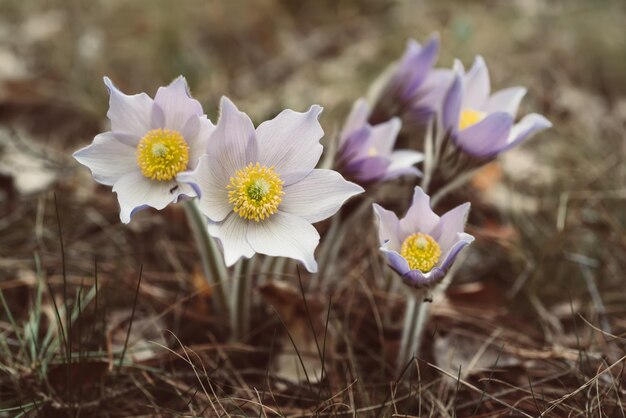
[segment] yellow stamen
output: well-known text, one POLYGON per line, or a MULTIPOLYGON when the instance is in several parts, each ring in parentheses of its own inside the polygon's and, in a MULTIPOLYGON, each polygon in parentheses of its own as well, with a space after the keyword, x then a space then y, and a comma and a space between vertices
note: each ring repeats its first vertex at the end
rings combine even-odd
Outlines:
POLYGON ((483 120, 487 115, 487 113, 467 108, 461 112, 459 123, 459 130, 465 129, 483 120))
POLYGON ((258 163, 254 164, 250 163, 247 167, 236 172, 234 177, 230 177, 230 184, 226 187, 229 191, 229 202, 233 204, 233 211, 237 213, 240 217, 258 222, 272 215, 278 211, 278 207, 282 200, 283 193, 282 188, 283 182, 275 171, 273 167, 262 166, 258 163))
POLYGON ((370 157, 374 157, 378 155, 378 150, 374 147, 373 146, 368 149, 367 154, 370 157))
POLYGON ((144 176, 153 180, 164 181, 172 180, 178 173, 187 169, 187 165, 189 161, 189 148, 187 143, 181 134, 177 131, 165 129, 155 129, 149 131, 140 141, 137 147, 136 152, 137 162, 144 176))
POLYGON ((419 270, 423 272, 429 272, 437 263, 441 255, 441 250, 439 245, 434 238, 427 234, 421 233, 415 233, 406 238, 402 244, 401 249, 401 256, 407 260, 409 267, 413 270, 419 270))

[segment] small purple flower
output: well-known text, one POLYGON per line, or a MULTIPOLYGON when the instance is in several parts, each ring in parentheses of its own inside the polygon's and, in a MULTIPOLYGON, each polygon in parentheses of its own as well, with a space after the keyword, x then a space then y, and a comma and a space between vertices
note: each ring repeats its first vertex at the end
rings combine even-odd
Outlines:
POLYGON ((433 212, 430 206, 430 198, 420 187, 416 187, 414 192, 413 201, 404 218, 399 220, 395 213, 387 210, 376 204, 372 205, 378 221, 379 240, 381 244, 380 250, 384 253, 391 268, 396 271, 409 286, 417 288, 429 287, 441 281, 459 253, 464 247, 474 241, 474 237, 464 232, 464 228, 470 206, 468 202, 449 211, 440 217, 433 212))
POLYGON ((181 75, 166 87, 159 87, 154 100, 146 94, 127 95, 118 90, 107 76, 104 81, 110 93, 108 117, 111 123, 111 130, 97 135, 92 144, 77 151, 73 155, 76 160, 90 169, 95 180, 103 185, 112 186, 117 195, 121 210, 120 215, 122 222, 128 223, 135 212, 146 207, 152 207, 159 210, 178 200, 180 196, 195 196, 194 190, 188 185, 175 179, 178 173, 194 169, 206 149, 206 141, 215 127, 206 117, 199 102, 190 97, 186 81, 181 75))
POLYGON ((447 69, 432 69, 437 59, 439 48, 439 37, 435 35, 423 46, 414 40, 409 40, 404 54, 398 62, 394 64, 374 83, 370 95, 373 108, 368 120, 374 125, 388 120, 393 116, 401 116, 404 123, 426 124, 441 105, 442 100, 453 77, 452 71, 447 69))
POLYGON ((454 142, 467 153, 477 157, 491 157, 509 149, 540 131, 552 126, 551 122, 541 115, 534 113, 524 116, 518 123, 514 123, 520 103, 527 90, 522 87, 512 87, 490 94, 490 80, 487 67, 482 57, 478 56, 469 72, 466 73, 460 61, 455 61, 454 68, 456 74, 444 100, 442 115, 443 126, 446 130, 450 131, 454 142))
POLYGON ((340 138, 338 162, 342 172, 348 177, 361 184, 365 184, 392 179, 404 175, 411 175, 418 176, 422 173, 413 166, 423 160, 423 153, 411 150, 392 150, 401 127, 400 119, 395 117, 388 121, 372 126, 367 121, 370 109, 366 99, 359 99, 355 103, 342 131, 340 138))

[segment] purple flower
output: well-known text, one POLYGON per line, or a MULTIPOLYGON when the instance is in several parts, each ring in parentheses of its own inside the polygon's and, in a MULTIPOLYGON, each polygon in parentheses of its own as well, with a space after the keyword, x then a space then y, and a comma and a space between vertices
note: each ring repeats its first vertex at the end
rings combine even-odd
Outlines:
POLYGON ((453 77, 452 71, 445 69, 432 70, 432 68, 436 61, 439 49, 439 39, 435 34, 423 47, 414 40, 409 40, 404 54, 398 62, 394 64, 374 83, 370 95, 373 108, 368 120, 374 124, 389 120, 393 116, 401 116, 404 123, 426 124, 441 105, 442 100, 453 77))
POLYGON ((402 175, 412 175, 417 176, 422 173, 413 165, 423 160, 423 154, 419 152, 410 150, 392 150, 401 127, 400 118, 393 118, 386 122, 373 126, 367 122, 370 110, 366 99, 359 99, 355 103, 342 131, 340 138, 338 162, 342 172, 348 177, 361 184, 368 184, 378 181, 392 179, 402 175))
POLYGON ((527 90, 522 87, 512 87, 490 94, 490 80, 488 70, 482 57, 478 56, 469 72, 465 73, 463 66, 457 59, 454 66, 456 74, 444 100, 442 115, 443 126, 446 130, 450 131, 454 142, 466 152, 477 157, 491 157, 509 149, 538 132, 553 126, 544 116, 534 113, 524 116, 518 123, 514 123, 520 103, 527 90))
POLYGON ((430 198, 420 187, 416 187, 414 192, 413 201, 404 218, 400 219, 393 213, 374 203, 373 207, 378 221, 379 240, 381 244, 380 250, 384 253, 391 268, 395 270, 410 287, 421 288, 429 287, 441 281, 459 253, 464 247, 474 241, 474 237, 464 232, 464 228, 470 206, 469 203, 462 204, 440 217, 433 212, 430 206, 430 198))
POLYGON ((313 253, 321 237, 311 224, 327 218, 334 214, 348 198, 364 191, 360 186, 346 181, 335 171, 315 168, 324 149, 319 142, 324 133, 317 118, 323 109, 316 105, 303 113, 285 110, 271 120, 262 123, 255 129, 249 117, 238 109, 229 99, 223 97, 220 106, 220 118, 207 143, 207 152, 194 171, 180 174, 179 179, 192 184, 198 189, 200 210, 209 218, 208 233, 221 242, 226 264, 230 266, 242 257, 251 258, 255 253, 292 258, 301 261, 311 273, 318 269, 313 253))
POLYGON ((117 195, 121 210, 120 215, 122 222, 128 223, 135 212, 146 207, 161 209, 178 200, 180 196, 195 196, 194 190, 188 185, 175 179, 178 173, 194 169, 201 155, 205 153, 206 141, 214 126, 206 117, 199 102, 190 97, 186 81, 181 75, 168 86, 159 88, 153 101, 147 94, 126 95, 117 89, 107 76, 104 81, 110 93, 108 117, 111 123, 111 130, 97 135, 92 144, 75 152, 73 156, 77 161, 90 169, 95 180, 103 185, 112 186, 117 195))

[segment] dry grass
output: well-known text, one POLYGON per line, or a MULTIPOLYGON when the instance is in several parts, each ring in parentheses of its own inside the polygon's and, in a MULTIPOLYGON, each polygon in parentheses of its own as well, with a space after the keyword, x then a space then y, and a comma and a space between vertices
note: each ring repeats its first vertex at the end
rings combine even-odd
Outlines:
MULTIPOLYGON (((621 31, 626 11, 619 1, 414 2, 396 1, 343 1, 295 2, 274 0, 214 2, 191 0, 177 5, 163 1, 8 1, 0 3, 0 173, 13 162, 14 149, 38 164, 15 170, 21 175, 34 174, 25 186, 5 173, 0 178, 0 416, 395 416, 584 416, 623 417, 626 315, 623 286, 626 267, 626 42, 621 31), (267 302, 256 307, 254 330, 247 343, 226 343, 227 320, 211 315, 209 296, 182 209, 174 205, 161 212, 142 211, 129 226, 119 223, 117 203, 109 189, 97 186, 69 155, 106 126, 107 97, 100 78, 107 73, 124 91, 153 91, 182 72, 211 117, 221 94, 229 95, 258 122, 286 107, 301 109, 318 102, 326 108, 321 122, 331 139, 350 105, 389 62, 400 54, 407 37, 425 38, 434 29, 442 35, 442 66, 458 56, 468 64, 475 53, 486 57, 496 87, 523 84, 531 89, 523 107, 547 114, 556 127, 482 171, 468 187, 440 203, 439 212, 468 199, 473 205, 469 228, 478 238, 445 298, 436 300, 421 354, 400 377, 394 370, 403 307, 397 289, 387 289, 372 230, 354 227, 322 266, 328 287, 318 288, 302 273, 307 305, 303 304, 297 271, 284 279, 292 288, 277 288, 259 277, 258 292, 267 302), (292 360, 305 363, 310 373, 296 384, 275 367, 280 354, 297 351, 292 360), (315 336, 304 348, 299 342, 315 336), (293 351, 287 330, 298 348, 293 351)), ((412 184, 400 181, 378 194, 384 205, 401 211, 412 184)), ((371 215, 366 212, 354 225, 369 225, 371 215)))

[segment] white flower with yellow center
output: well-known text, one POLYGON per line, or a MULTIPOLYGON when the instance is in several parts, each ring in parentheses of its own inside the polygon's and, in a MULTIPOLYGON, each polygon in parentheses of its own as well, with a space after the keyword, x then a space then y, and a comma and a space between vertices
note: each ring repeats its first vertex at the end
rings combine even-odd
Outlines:
POLYGON ((323 149, 319 141, 324 133, 317 119, 323 108, 315 105, 303 113, 285 110, 273 119, 262 123, 255 129, 249 117, 238 110, 230 100, 224 97, 221 102, 220 118, 207 143, 207 152, 193 172, 180 174, 177 179, 192 184, 200 197, 199 208, 209 219, 208 232, 221 242, 226 263, 229 267, 242 257, 251 258, 255 253, 292 258, 301 261, 310 272, 317 271, 314 251, 319 241, 319 234, 311 224, 327 218, 334 214, 348 198, 363 191, 360 186, 346 181, 340 174, 331 170, 315 169, 323 149))
POLYGON ((383 208, 376 204, 372 205, 378 221, 379 240, 381 244, 380 250, 385 254, 388 263, 402 278, 406 284, 416 288, 423 288, 432 286, 442 280, 458 254, 465 246, 473 242, 474 237, 464 232, 464 228, 470 205, 469 203, 458 206, 440 217, 433 212, 430 206, 430 198, 420 187, 416 187, 412 204, 404 217, 400 220, 394 213, 383 208))
POLYGON ((110 94, 108 117, 111 123, 111 130, 97 135, 92 144, 74 153, 76 160, 90 169, 96 181, 112 187, 117 194, 121 210, 120 215, 122 221, 127 224, 135 212, 143 207, 152 207, 159 210, 183 196, 195 196, 195 191, 187 184, 177 180, 177 174, 195 168, 200 157, 205 152, 207 140, 214 127, 206 117, 199 102, 190 97, 187 84, 183 77, 178 77, 168 86, 159 88, 153 101, 147 94, 126 95, 119 91, 106 76, 104 80, 110 94))

